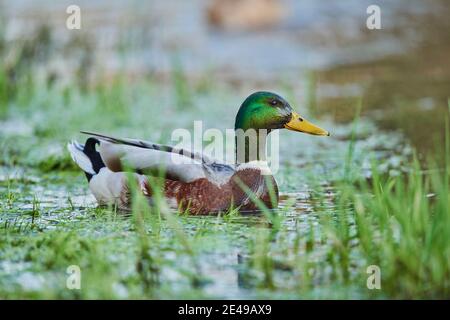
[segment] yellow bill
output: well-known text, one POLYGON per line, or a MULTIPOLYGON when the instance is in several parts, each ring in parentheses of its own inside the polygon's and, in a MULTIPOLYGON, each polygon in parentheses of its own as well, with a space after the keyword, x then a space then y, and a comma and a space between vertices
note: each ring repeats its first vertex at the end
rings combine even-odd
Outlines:
POLYGON ((295 131, 306 133, 314 135, 325 136, 330 136, 329 132, 311 123, 302 117, 297 113, 293 111, 292 116, 292 117, 290 121, 284 125, 284 127, 290 130, 295 131))

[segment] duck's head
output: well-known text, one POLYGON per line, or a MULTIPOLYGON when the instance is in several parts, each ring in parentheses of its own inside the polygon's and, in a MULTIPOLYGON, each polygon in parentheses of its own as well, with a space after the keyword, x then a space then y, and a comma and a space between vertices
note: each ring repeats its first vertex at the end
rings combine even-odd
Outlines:
POLYGON ((276 129, 281 129, 285 128, 291 130, 321 136, 330 136, 329 132, 311 123, 295 112, 286 100, 276 94, 269 92, 260 91, 252 94, 243 102, 237 114, 235 122, 235 129, 241 129, 245 131, 249 129, 266 129, 269 131, 276 129))

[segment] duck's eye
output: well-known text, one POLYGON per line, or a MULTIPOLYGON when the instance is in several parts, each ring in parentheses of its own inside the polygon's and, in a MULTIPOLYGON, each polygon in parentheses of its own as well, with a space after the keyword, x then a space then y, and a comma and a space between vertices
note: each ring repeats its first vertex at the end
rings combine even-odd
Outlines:
POLYGON ((276 106, 278 103, 278 101, 276 100, 272 100, 271 103, 271 105, 276 106))

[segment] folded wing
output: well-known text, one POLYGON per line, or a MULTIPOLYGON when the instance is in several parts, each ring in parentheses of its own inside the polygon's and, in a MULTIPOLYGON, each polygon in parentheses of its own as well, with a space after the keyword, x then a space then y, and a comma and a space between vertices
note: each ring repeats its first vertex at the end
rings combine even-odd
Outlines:
POLYGON ((99 152, 103 161, 110 170, 115 172, 128 171, 128 170, 143 174, 152 175, 160 175, 162 171, 168 179, 186 182, 191 182, 200 178, 204 178, 221 183, 234 173, 234 168, 228 165, 216 162, 202 154, 191 152, 187 150, 136 139, 117 138, 96 133, 81 131, 84 133, 95 137, 100 141, 99 152))

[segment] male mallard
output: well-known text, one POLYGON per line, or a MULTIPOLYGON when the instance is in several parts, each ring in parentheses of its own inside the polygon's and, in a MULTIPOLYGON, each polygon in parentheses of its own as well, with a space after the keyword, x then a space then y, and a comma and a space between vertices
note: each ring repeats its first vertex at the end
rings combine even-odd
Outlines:
POLYGON ((212 161, 201 154, 195 154, 184 150, 135 139, 121 139, 93 133, 83 132, 92 136, 82 145, 74 141, 67 145, 73 159, 85 173, 88 180, 90 189, 99 204, 114 204, 123 210, 130 207, 130 199, 126 173, 124 167, 132 170, 141 191, 151 202, 153 191, 148 177, 163 166, 165 174, 162 186, 165 197, 169 206, 175 209, 187 210, 192 214, 205 214, 227 210, 231 207, 246 211, 258 210, 254 197, 260 199, 269 209, 278 205, 278 188, 265 159, 265 146, 267 135, 274 129, 287 129, 316 135, 327 136, 328 132, 312 124, 292 110, 288 102, 278 95, 268 92, 256 92, 247 97, 238 111, 235 122, 235 132, 246 132, 250 129, 260 132, 255 136, 258 151, 263 149, 263 153, 249 151, 254 149, 250 139, 243 138, 240 148, 236 139, 236 165, 230 165, 212 161), (191 162, 183 161, 187 159, 191 162))

